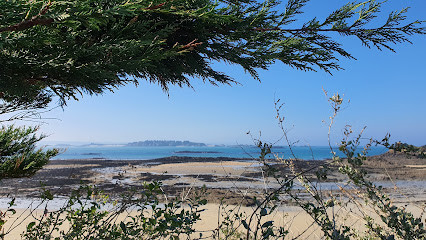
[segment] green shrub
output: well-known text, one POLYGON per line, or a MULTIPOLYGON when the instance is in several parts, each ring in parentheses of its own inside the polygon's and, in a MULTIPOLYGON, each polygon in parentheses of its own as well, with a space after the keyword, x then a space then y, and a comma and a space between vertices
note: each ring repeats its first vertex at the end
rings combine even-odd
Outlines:
POLYGON ((142 239, 158 239, 163 238, 172 239, 189 238, 195 231, 193 226, 200 218, 201 207, 207 203, 199 195, 185 202, 175 200, 165 203, 160 203, 159 198, 163 193, 159 182, 145 183, 143 191, 128 191, 118 200, 112 200, 93 187, 84 186, 72 192, 65 206, 58 210, 44 214, 42 218, 28 224, 26 231, 22 236, 23 239, 33 240, 40 239, 142 239))

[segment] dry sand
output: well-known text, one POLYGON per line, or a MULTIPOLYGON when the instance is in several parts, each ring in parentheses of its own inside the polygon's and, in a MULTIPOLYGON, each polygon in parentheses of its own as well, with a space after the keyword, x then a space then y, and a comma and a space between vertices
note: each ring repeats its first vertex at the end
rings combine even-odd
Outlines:
MULTIPOLYGON (((254 196, 278 186, 267 178, 257 162, 245 159, 172 157, 145 161, 119 161, 94 159, 72 160, 59 160, 53 161, 31 178, 3 180, 0 192, 4 196, 8 195, 24 199, 20 206, 16 206, 19 212, 28 205, 28 200, 38 195, 38 190, 41 182, 57 196, 66 195, 74 188, 83 183, 94 184, 107 193, 113 196, 122 192, 129 188, 141 188, 143 182, 156 180, 163 182, 166 195, 178 197, 184 196, 202 186, 207 186, 207 198, 209 203, 202 215, 202 221, 196 224, 196 230, 210 232, 218 226, 219 201, 223 201, 232 207, 241 203, 241 199, 245 197, 244 206, 240 209, 248 214, 254 209, 250 205, 254 196)), ((386 154, 370 158, 365 164, 365 168, 370 174, 372 180, 385 186, 385 191, 391 195, 395 203, 405 205, 417 215, 422 213, 421 207, 426 204, 426 160, 414 158, 396 154, 386 154)), ((301 239, 317 239, 321 236, 318 227, 311 226, 312 220, 309 216, 298 208, 292 207, 290 202, 283 201, 283 205, 272 219, 281 226, 291 226, 290 234, 296 236, 309 226, 301 239)), ((329 182, 321 183, 320 187, 334 194, 339 194, 336 184, 344 186, 343 177, 332 171, 329 182)), ((360 224, 359 215, 345 208, 337 211, 347 211, 340 216, 347 216, 345 223, 352 225, 360 224)), ((301 170, 321 165, 323 161, 295 161, 295 166, 301 170)), ((26 225, 24 222, 5 239, 19 239, 19 235, 26 225)), ((276 165, 283 175, 291 174, 289 170, 283 165, 276 165)), ((6 224, 6 229, 14 221, 10 218, 6 224)), ((38 210, 34 212, 41 215, 43 210, 38 210)), ((4 209, 5 201, 0 207, 4 209)))
MULTIPOLYGON (((304 239, 313 240, 320 239, 324 236, 319 226, 315 224, 313 219, 307 213, 296 207, 282 206, 271 215, 264 217, 261 221, 262 223, 273 220, 276 226, 281 226, 289 231, 286 239, 292 239, 299 236, 299 239, 304 239)), ((198 231, 191 236, 196 240, 201 232, 208 239, 212 239, 213 235, 217 236, 217 231, 226 215, 231 210, 235 213, 242 213, 246 216, 250 216, 254 211, 254 207, 230 206, 224 206, 216 204, 208 204, 202 208, 206 209, 201 214, 201 220, 197 222, 193 227, 198 231)), ((380 218, 369 208, 365 207, 360 211, 355 205, 342 207, 337 207, 329 211, 329 215, 333 216, 333 210, 336 216, 336 221, 351 227, 361 232, 365 231, 364 221, 362 219, 363 215, 368 215, 377 220, 380 218)), ((35 219, 41 218, 44 213, 44 209, 36 209, 31 212, 29 210, 17 209, 16 215, 10 217, 4 226, 4 232, 8 233, 6 239, 21 239, 21 235, 25 230, 27 225, 35 219)), ((409 211, 413 213, 416 217, 420 216, 422 211, 417 205, 404 206, 409 211)), ((247 230, 239 223, 235 222, 234 228, 244 237, 247 230)), ((120 215, 117 219, 117 222, 126 221, 126 217, 137 214, 135 210, 133 212, 120 215)), ((218 232, 223 239, 225 236, 224 232, 218 232)), ((60 229, 66 229, 68 225, 64 224, 60 229)), ((145 214, 151 214, 147 210, 145 214)), ((257 220, 253 218, 253 223, 257 220)), ((52 236, 58 236, 57 233, 52 236)), ((255 225, 252 224, 254 230, 255 225)))

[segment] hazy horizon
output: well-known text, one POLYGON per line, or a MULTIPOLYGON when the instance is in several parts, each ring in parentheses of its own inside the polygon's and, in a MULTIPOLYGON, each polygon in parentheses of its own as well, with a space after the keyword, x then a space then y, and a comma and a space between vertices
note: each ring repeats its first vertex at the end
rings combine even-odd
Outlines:
MULTIPOLYGON (((39 142, 39 145, 44 146, 53 146, 68 145, 74 147, 82 147, 92 145, 106 145, 117 146, 126 145, 129 143, 133 143, 131 142, 89 142, 67 141, 47 141, 43 140, 39 142)), ((205 147, 216 146, 234 147, 239 146, 244 146, 257 147, 257 145, 253 143, 251 144, 229 144, 217 143, 199 142, 195 142, 191 141, 189 142, 198 143, 202 143, 206 145, 205 147)), ((308 145, 295 143, 292 147, 329 147, 329 145, 308 145)), ((150 139, 148 140, 141 140, 141 142, 146 141, 188 141, 186 140, 162 140, 150 139)), ((279 144, 274 144, 273 147, 286 147, 289 145, 279 144)), ((334 144, 336 145, 331 145, 332 147, 336 147, 340 145, 334 144)), ((361 147, 365 147, 362 145, 358 146, 361 147)), ((268 143, 272 144, 273 143, 267 142, 268 143)), ((197 147, 195 146, 190 146, 193 147, 197 147)), ((419 145, 422 146, 424 145, 419 145)), ((156 146, 151 146, 154 147, 156 146)))

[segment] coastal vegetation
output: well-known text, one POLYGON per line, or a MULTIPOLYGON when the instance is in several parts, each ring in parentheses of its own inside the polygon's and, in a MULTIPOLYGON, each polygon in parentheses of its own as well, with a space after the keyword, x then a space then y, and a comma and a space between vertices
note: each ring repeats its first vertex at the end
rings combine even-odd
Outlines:
MULTIPOLYGON (((141 80, 157 84, 167 93, 171 85, 191 87, 191 79, 198 79, 214 85, 238 83, 228 74, 215 69, 211 62, 225 62, 241 67, 255 79, 259 80, 258 69, 267 69, 277 61, 299 70, 334 72, 342 69, 339 63, 340 58, 356 59, 341 43, 341 37, 354 37, 367 47, 394 51, 394 45, 410 41, 410 36, 426 34, 423 21, 406 21, 407 9, 391 12, 384 22, 375 22, 382 6, 389 3, 371 0, 351 2, 334 11, 322 20, 313 17, 302 23, 298 21, 308 0, 288 0, 285 5, 277 0, 262 1, 240 0, 231 1, 189 0, 160 1, 134 0, 70 0, 66 1, 46 0, 35 1, 21 0, 0 1, 0 110, 2 127, 0 131, 0 179, 31 176, 48 163, 50 158, 58 154, 58 150, 37 149, 35 144, 45 137, 36 135, 37 128, 16 127, 9 124, 19 120, 40 119, 40 111, 46 109, 56 99, 62 108, 71 100, 77 100, 84 94, 94 95, 113 90, 127 84, 139 84, 141 80)), ((264 178, 274 180, 278 187, 266 189, 253 198, 254 209, 251 214, 222 208, 224 217, 210 237, 218 239, 277 239, 286 237, 289 230, 267 218, 278 210, 279 204, 284 198, 288 198, 310 215, 325 237, 331 239, 426 239, 426 234, 422 216, 415 216, 403 207, 394 205, 391 199, 369 180, 363 167, 368 149, 374 144, 380 144, 400 152, 412 153, 414 157, 424 157, 424 149, 405 144, 388 144, 388 136, 380 141, 370 140, 362 153, 355 152, 361 142, 361 134, 352 139, 352 129, 346 128, 339 149, 346 157, 339 158, 331 144, 332 162, 310 169, 299 170, 295 166, 297 155, 285 160, 275 156, 275 163, 269 162, 272 146, 260 140, 256 142, 261 151, 259 162, 263 166, 264 178), (343 188, 340 196, 324 196, 315 183, 327 179, 329 169, 335 168, 342 174, 353 191, 343 188), (361 213, 365 229, 361 232, 342 220, 334 210, 338 206, 350 212, 355 205, 361 213), (277 161, 287 166, 293 175, 283 175, 274 165, 277 161), (377 217, 362 211, 367 206, 377 217), (315 182, 306 173, 315 173, 315 182)), ((160 182, 147 183, 138 191, 128 191, 114 200, 100 191, 86 186, 72 192, 65 205, 58 210, 48 211, 47 206, 42 217, 28 223, 21 237, 27 239, 154 239, 205 238, 202 232, 197 232, 194 227, 206 202, 202 192, 193 191, 181 199, 167 197, 160 182)), ((329 98, 333 110, 330 129, 343 101, 338 94, 329 98)), ((8 208, 0 212, 0 229, 10 215, 16 214, 14 198, 8 208)), ((42 204, 54 199, 50 189, 39 187, 42 204)), ((280 112, 281 106, 277 104, 277 117, 285 140, 291 148, 280 112)), ((166 142, 146 141, 133 144, 184 144, 197 144, 189 142, 166 142)), ((0 235, 6 239, 10 229, 0 235)))
POLYGON ((407 154, 411 154, 411 155, 423 158, 426 158, 426 145, 424 146, 418 147, 410 144, 398 142, 395 143, 389 146, 389 149, 396 152, 399 152, 407 154))
POLYGON ((0 129, 0 179, 19 177, 29 177, 48 163, 50 159, 59 153, 58 149, 52 149, 44 151, 43 149, 37 149, 36 144, 46 136, 36 136, 37 127, 26 127, 2 126, 0 129))

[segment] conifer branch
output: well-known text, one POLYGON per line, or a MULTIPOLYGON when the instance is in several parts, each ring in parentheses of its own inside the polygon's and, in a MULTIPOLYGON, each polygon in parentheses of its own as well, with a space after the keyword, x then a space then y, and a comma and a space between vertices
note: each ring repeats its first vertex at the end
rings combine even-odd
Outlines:
POLYGON ((218 3, 210 0, 180 1, 174 1, 172 7, 169 0, 152 1, 144 0, 103 1, 95 0, 53 2, 44 6, 36 5, 42 10, 32 18, 17 24, 12 24, 32 13, 31 8, 24 0, 0 1, 0 15, 5 19, 0 26, 0 32, 9 32, 9 34, 0 34, 0 44, 3 50, 0 78, 0 92, 7 96, 24 97, 28 95, 36 96, 41 92, 60 97, 62 105, 70 99, 75 99, 83 93, 99 94, 124 85, 144 80, 158 84, 167 92, 170 85, 191 87, 191 79, 198 78, 213 85, 236 83, 233 78, 215 69, 210 62, 221 61, 240 66, 255 79, 259 79, 257 69, 268 69, 276 60, 302 71, 314 71, 321 70, 331 74, 334 70, 340 70, 339 57, 355 59, 331 33, 335 32, 345 36, 356 36, 366 48, 372 46, 392 50, 395 43, 410 42, 411 35, 426 34, 422 21, 415 21, 402 26, 407 9, 392 12, 385 23, 378 28, 364 27, 368 23, 372 23, 384 3, 370 0, 360 3, 355 2, 347 4, 333 12, 321 22, 315 18, 292 30, 288 25, 295 22, 309 0, 288 0, 283 12, 279 0, 269 0, 265 2, 240 0, 232 1, 222 0, 218 3), (41 24, 44 28, 33 28, 31 32, 19 32, 41 24), (27 81, 40 77, 44 81, 27 81))
POLYGON ((0 28, 0 33, 3 32, 22 31, 31 28, 35 26, 44 26, 49 25, 54 22, 54 18, 39 18, 46 14, 49 9, 51 5, 51 1, 49 0, 49 1, 43 9, 35 16, 28 20, 23 21, 17 24, 11 25, 6 27, 0 28))
POLYGON ((30 20, 24 21, 20 23, 6 27, 2 28, 0 28, 0 32, 5 32, 20 31, 28 29, 35 26, 45 26, 50 24, 54 22, 54 19, 50 18, 43 19, 38 16, 36 16, 30 20))

